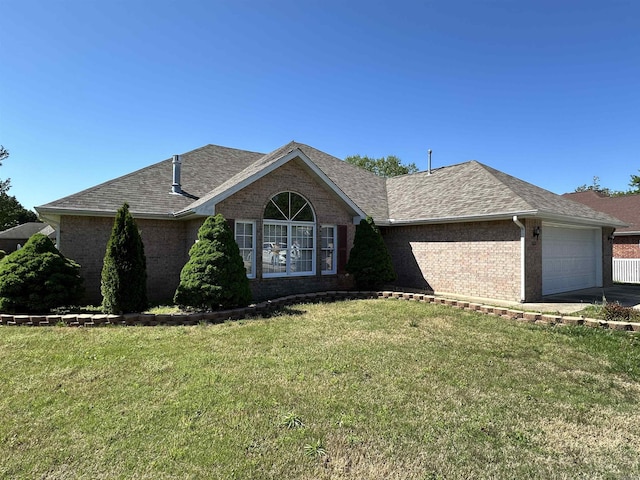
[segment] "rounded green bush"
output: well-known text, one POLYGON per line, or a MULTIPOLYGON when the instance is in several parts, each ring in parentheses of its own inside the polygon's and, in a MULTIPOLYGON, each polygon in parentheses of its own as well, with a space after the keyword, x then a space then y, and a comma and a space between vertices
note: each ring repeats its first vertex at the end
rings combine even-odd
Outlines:
POLYGON ((224 217, 218 214, 208 218, 199 229, 197 242, 192 246, 189 252, 189 260, 182 269, 180 277, 180 282, 174 297, 174 302, 182 307, 189 307, 197 309, 220 309, 247 306, 251 301, 252 296, 243 261, 232 231, 224 217))
POLYGON ((27 241, 23 247, 0 260, 0 311, 14 313, 18 312, 29 313, 46 313, 57 307, 72 305, 77 305, 81 299, 84 292, 82 279, 79 274, 80 266, 75 262, 63 256, 48 237, 42 234, 35 234, 27 241))

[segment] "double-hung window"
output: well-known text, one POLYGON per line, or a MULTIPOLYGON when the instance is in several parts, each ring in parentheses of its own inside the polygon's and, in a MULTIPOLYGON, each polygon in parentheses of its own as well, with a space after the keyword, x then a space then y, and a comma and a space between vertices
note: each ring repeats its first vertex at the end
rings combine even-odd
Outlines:
POLYGON ((337 257, 336 253, 337 235, 337 229, 335 225, 323 225, 321 228, 320 242, 321 240, 321 258, 322 274, 335 274, 337 271, 337 257))
POLYGON ((235 223, 235 240, 239 247, 246 271, 249 278, 255 278, 255 256, 255 222, 251 221, 247 221, 237 220, 235 223))
POLYGON ((264 277, 313 275, 315 271, 316 246, 315 237, 315 215, 311 206, 305 198, 295 192, 281 192, 272 197, 265 208, 263 222, 262 266, 264 277))

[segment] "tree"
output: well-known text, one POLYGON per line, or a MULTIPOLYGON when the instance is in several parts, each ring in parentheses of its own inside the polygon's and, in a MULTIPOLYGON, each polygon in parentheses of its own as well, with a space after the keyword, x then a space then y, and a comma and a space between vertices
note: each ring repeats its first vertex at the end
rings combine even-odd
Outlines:
POLYGON ((10 196, 3 191, 0 195, 0 231, 30 222, 38 222, 38 217, 34 212, 26 209, 20 204, 14 196, 10 196))
POLYGON ((606 196, 610 196, 611 192, 608 188, 603 188, 600 184, 600 180, 598 176, 594 176, 592 185, 583 184, 583 185, 576 187, 575 192, 595 191, 602 194, 606 196))
POLYGON ((345 158, 346 162, 369 171, 379 176, 386 177, 391 177, 401 175, 414 173, 418 171, 417 166, 413 163, 406 165, 402 164, 401 160, 397 157, 392 155, 380 158, 372 158, 367 156, 353 155, 345 158))
POLYGON ((636 194, 640 193, 640 175, 636 175, 632 174, 631 173, 629 186, 632 188, 629 191, 630 194, 636 194))
MULTIPOLYGON (((32 211, 26 209, 19 203, 15 197, 6 194, 10 187, 10 179, 5 180, 0 180, 0 231, 28 222, 34 222, 38 220, 37 215, 32 211)), ((5 159, 9 157, 9 152, 0 144, 0 167, 5 159)))
POLYGON ((198 231, 198 240, 191 248, 189 252, 189 260, 182 269, 180 276, 180 282, 174 297, 174 301, 177 305, 199 309, 215 309, 247 306, 251 300, 251 292, 244 264, 239 249, 229 225, 222 215, 218 214, 207 219, 198 231))
POLYGON ((79 274, 80 266, 75 262, 64 257, 55 247, 52 241, 46 236, 42 234, 35 234, 27 241, 23 247, 0 260, 0 311, 8 312, 45 313, 56 307, 78 304, 83 294, 83 281, 79 274))
MULTIPOLYGON (((4 193, 9 189, 10 185, 10 179, 6 179, 8 180, 0 180, 0 193, 4 193)), ((2 161, 9 157, 9 153, 4 146, 0 145, 0 166, 2 166, 2 161)))
POLYGON ((389 252, 379 231, 371 217, 360 221, 356 229, 354 241, 346 267, 348 272, 354 275, 356 285, 359 289, 368 290, 378 289, 386 283, 394 281, 396 277, 389 252))
POLYGON ((129 206, 126 202, 117 212, 110 238, 107 245, 102 272, 101 290, 103 298, 102 305, 104 312, 117 314, 143 311, 148 307, 146 284, 147 279, 146 262, 143 243, 136 223, 129 211, 129 206))

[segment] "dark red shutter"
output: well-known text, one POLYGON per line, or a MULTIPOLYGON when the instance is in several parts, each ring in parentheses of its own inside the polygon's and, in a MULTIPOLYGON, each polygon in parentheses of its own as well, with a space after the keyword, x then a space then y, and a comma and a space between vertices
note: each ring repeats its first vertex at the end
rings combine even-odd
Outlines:
POLYGON ((233 235, 235 239, 235 220, 233 219, 226 219, 227 222, 230 229, 233 234, 233 235))
POLYGON ((337 225, 337 269, 338 273, 346 273, 345 269, 347 261, 348 246, 347 243, 347 225, 337 225))

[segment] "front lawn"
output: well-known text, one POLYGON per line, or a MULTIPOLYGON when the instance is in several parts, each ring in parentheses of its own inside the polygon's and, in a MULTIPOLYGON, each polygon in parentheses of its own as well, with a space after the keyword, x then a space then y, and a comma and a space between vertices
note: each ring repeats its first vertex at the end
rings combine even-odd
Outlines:
POLYGON ((567 326, 547 327, 525 324, 432 304, 386 300, 359 300, 332 304, 298 305, 274 318, 180 327, 42 328, 0 327, 0 478, 102 479, 122 478, 309 479, 554 478, 616 478, 640 476, 640 337, 631 333, 567 326))

